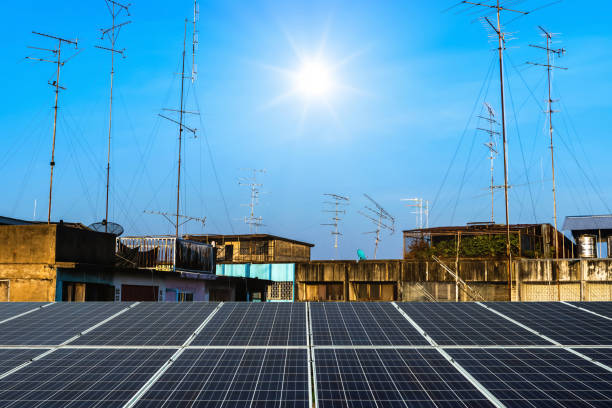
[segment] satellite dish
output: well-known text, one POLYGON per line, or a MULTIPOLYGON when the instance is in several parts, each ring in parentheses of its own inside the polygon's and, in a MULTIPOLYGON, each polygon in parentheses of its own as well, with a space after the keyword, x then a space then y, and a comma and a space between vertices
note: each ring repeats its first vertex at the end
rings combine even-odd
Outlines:
POLYGON ((88 228, 95 231, 100 232, 104 232, 119 236, 125 231, 122 226, 116 223, 103 221, 102 222, 98 222, 91 224, 88 228))

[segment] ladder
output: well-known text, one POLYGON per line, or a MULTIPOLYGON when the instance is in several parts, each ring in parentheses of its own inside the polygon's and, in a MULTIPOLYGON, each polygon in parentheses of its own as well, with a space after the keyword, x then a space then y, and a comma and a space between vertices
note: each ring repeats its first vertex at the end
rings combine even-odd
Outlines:
POLYGON ((436 256, 432 254, 432 259, 436 262, 449 274, 454 278, 459 288, 467 294, 472 300, 479 301, 485 301, 484 297, 475 289, 471 287, 464 281, 449 267, 445 264, 436 256))

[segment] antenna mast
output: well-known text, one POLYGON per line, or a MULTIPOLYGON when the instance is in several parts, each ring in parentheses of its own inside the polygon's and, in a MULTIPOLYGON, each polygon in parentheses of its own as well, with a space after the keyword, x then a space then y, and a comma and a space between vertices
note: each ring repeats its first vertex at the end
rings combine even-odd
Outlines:
POLYGON ((183 225, 185 222, 181 223, 180 218, 182 217, 188 220, 198 218, 184 216, 180 214, 180 193, 181 171, 182 136, 184 129, 196 135, 197 129, 187 127, 183 122, 184 118, 184 114, 192 114, 199 115, 199 113, 184 110, 184 81, 186 77, 185 72, 186 41, 188 18, 184 20, 184 36, 182 58, 181 83, 180 100, 180 106, 179 110, 173 109, 162 109, 166 111, 179 112, 179 120, 177 121, 169 117, 159 114, 159 116, 172 122, 179 125, 178 146, 178 165, 177 178, 176 213, 172 215, 176 218, 176 222, 171 222, 175 227, 175 235, 177 239, 179 236, 179 226, 183 225))
MULTIPOLYGON (((543 27, 539 26, 540 29, 546 39, 546 46, 544 47, 530 44, 531 47, 538 48, 546 51, 547 59, 546 64, 527 62, 530 64, 545 67, 547 71, 548 93, 547 108, 549 123, 550 145, 551 158, 552 178, 553 212, 555 233, 554 231, 555 259, 558 260, 559 256, 557 221, 556 191, 555 178, 554 153, 553 140, 553 133, 552 114, 555 112, 552 108, 552 103, 555 102, 552 98, 551 83, 551 74, 553 69, 557 69, 568 70, 564 67, 555 66, 551 64, 551 55, 554 59, 555 55, 560 57, 567 51, 563 48, 555 49, 549 48, 551 47, 554 34, 547 31, 543 27)), ((557 279, 558 299, 561 299, 559 280, 559 274, 557 271, 557 279)))
POLYGON ((480 2, 462 1, 463 4, 468 4, 473 6, 482 7, 495 10, 496 18, 496 24, 493 24, 488 17, 483 17, 495 32, 498 38, 499 71, 500 81, 500 91, 502 130, 503 157, 504 163, 504 186, 505 208, 506 234, 506 250, 507 264, 508 290, 509 300, 511 300, 512 291, 511 260, 510 228, 509 221, 508 184, 508 158, 506 129, 505 112, 504 86, 503 63, 503 52, 505 48, 506 34, 502 29, 501 18, 501 13, 505 11, 525 15, 530 13, 522 11, 507 8, 500 5, 500 0, 498 0, 493 4, 488 4, 480 2))
POLYGON ((116 52, 124 58, 125 49, 119 50, 115 49, 115 45, 121 28, 122 27, 132 22, 128 21, 116 25, 114 20, 124 11, 130 17, 128 6, 129 8, 130 4, 124 5, 113 0, 105 0, 109 12, 112 18, 112 26, 107 29, 101 29, 101 39, 107 36, 111 44, 110 48, 99 46, 95 47, 110 52, 111 56, 110 87, 109 116, 109 124, 106 181, 106 196, 105 217, 103 221, 105 232, 108 232, 108 219, 109 197, 110 171, 110 164, 112 124, 113 87, 114 71, 114 57, 116 52))
POLYGON ((377 208, 375 209, 367 206, 363 206, 367 212, 358 211, 359 214, 367 218, 376 225, 376 231, 365 232, 365 234, 375 234, 375 246, 373 259, 376 259, 377 248, 382 238, 381 234, 383 230, 389 230, 391 235, 395 232, 395 218, 389 214, 386 210, 368 195, 364 193, 364 196, 377 208))
POLYGON ((478 116, 489 123, 489 128, 476 128, 489 134, 489 142, 483 144, 489 149, 490 171, 490 181, 491 203, 491 222, 494 223, 494 195, 495 189, 504 186, 495 186, 494 181, 494 159, 498 156, 496 138, 500 133, 494 130, 494 126, 498 122, 494 119, 495 113, 489 103, 484 103, 489 117, 482 116, 478 116))
POLYGON ((416 207, 413 213, 416 214, 416 222, 415 224, 416 228, 421 229, 425 226, 425 228, 429 228, 429 209, 428 200, 424 200, 423 198, 405 198, 399 200, 402 201, 414 202, 414 204, 406 204, 407 207, 416 207), (425 224, 423 221, 423 215, 425 215, 425 224))
POLYGON ((33 57, 28 56, 27 59, 42 62, 49 62, 56 65, 56 80, 48 84, 55 88, 54 120, 53 125, 52 148, 50 166, 50 183, 49 192, 48 215, 48 223, 50 223, 52 203, 53 174, 55 163, 54 157, 55 151, 56 130, 58 106, 59 89, 65 90, 66 88, 60 86, 60 75, 61 67, 70 59, 76 55, 76 54, 63 61, 61 59, 61 47, 63 43, 74 45, 76 50, 78 47, 78 39, 72 40, 33 31, 32 33, 44 37, 50 38, 59 41, 56 49, 48 49, 36 47, 27 47, 34 49, 50 52, 56 56, 56 60, 51 60, 43 58, 33 57))
POLYGON ((257 173, 266 173, 266 170, 262 169, 247 169, 245 170, 253 173, 252 177, 244 177, 239 180, 239 185, 247 186, 250 190, 250 204, 242 204, 250 208, 249 216, 245 216, 244 219, 245 224, 249 225, 249 232, 253 233, 253 229, 257 233, 259 227, 264 225, 262 216, 255 216, 254 209, 259 199, 260 192, 259 188, 264 185, 257 182, 257 173))
POLYGON ((193 13, 193 19, 192 24, 193 22, 192 43, 192 76, 191 74, 192 83, 194 83, 197 75, 197 70, 196 57, 195 59, 197 44, 199 43, 198 38, 199 31, 197 29, 196 24, 199 19, 199 8, 196 0, 194 0, 193 13))
POLYGON ((323 195, 329 197, 332 201, 327 201, 323 203, 328 206, 329 206, 333 209, 324 209, 323 212, 333 213, 332 223, 326 223, 320 225, 327 226, 332 226, 335 228, 330 232, 334 237, 335 258, 338 259, 338 244, 339 236, 342 235, 339 231, 339 222, 341 221, 340 214, 346 214, 346 210, 340 209, 349 204, 349 198, 336 194, 326 193, 323 195))

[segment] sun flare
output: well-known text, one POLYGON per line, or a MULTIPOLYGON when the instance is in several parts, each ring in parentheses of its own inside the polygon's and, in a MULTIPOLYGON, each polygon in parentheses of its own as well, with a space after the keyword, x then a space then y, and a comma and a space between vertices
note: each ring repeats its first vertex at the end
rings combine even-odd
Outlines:
POLYGON ((333 79, 331 73, 331 69, 323 61, 305 61, 295 76, 295 85, 298 92, 304 96, 311 98, 327 96, 331 91, 333 87, 333 79))

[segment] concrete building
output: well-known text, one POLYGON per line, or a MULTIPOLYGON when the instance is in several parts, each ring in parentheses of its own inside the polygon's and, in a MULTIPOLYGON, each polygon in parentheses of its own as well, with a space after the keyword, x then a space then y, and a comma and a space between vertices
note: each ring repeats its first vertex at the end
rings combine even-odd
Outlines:
POLYGON ((314 244, 268 234, 244 234, 242 235, 189 235, 184 238, 209 243, 215 247, 217 256, 216 275, 221 276, 267 280, 272 282, 266 287, 266 301, 291 301, 296 299, 295 276, 295 263, 310 261, 310 252, 314 244))
POLYGON ((271 282, 263 279, 238 278, 231 276, 219 276, 215 274, 214 254, 212 246, 202 243, 168 237, 129 237, 116 239, 115 235, 92 231, 80 224, 68 223, 35 223, 3 218, 0 227, 0 301, 188 301, 265 299, 267 287, 271 282))

